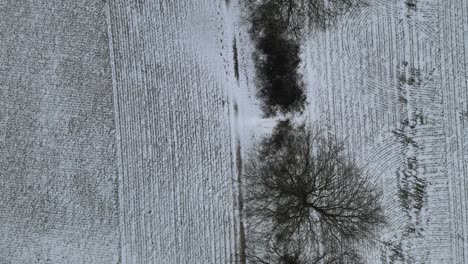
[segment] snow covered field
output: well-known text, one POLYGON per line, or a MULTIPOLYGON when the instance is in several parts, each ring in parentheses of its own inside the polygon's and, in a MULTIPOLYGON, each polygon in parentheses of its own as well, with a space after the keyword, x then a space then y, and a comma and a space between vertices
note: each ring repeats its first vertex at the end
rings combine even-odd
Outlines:
POLYGON ((388 222, 374 248, 368 248, 365 253, 369 263, 468 263, 467 177, 468 173, 468 117, 467 113, 468 75, 468 3, 464 1, 384 1, 374 0, 369 6, 340 18, 337 26, 325 32, 311 34, 306 46, 307 79, 309 83, 310 118, 347 143, 349 150, 357 155, 358 159, 381 184, 385 194, 384 204, 388 222))
MULTIPOLYGON (((248 37, 242 26, 237 0, 190 0, 39 1, 2 1, 0 5, 0 152, 0 263, 242 263, 242 230, 238 187, 242 159, 252 142, 274 125, 273 120, 262 120, 255 99, 254 74, 248 37)), ((303 47, 304 73, 307 83, 309 105, 305 114, 310 120, 347 143, 348 148, 382 186, 388 223, 374 243, 362 249, 368 263, 468 263, 468 214, 467 209, 468 143, 468 2, 463 0, 438 1, 432 0, 369 0, 370 5, 343 16, 335 27, 323 32, 312 32, 303 47)))
POLYGON ((238 263, 239 235, 239 222, 237 212, 237 169, 235 165, 236 146, 234 119, 236 115, 232 95, 237 86, 234 71, 234 55, 233 46, 235 34, 230 16, 228 3, 224 1, 133 1, 131 5, 126 0, 109 1, 108 18, 113 74, 119 178, 119 197, 122 263, 238 263))
POLYGON ((118 259, 119 239, 116 182, 112 88, 104 5, 98 1, 7 1, 0 1, 0 263, 116 263, 118 259))

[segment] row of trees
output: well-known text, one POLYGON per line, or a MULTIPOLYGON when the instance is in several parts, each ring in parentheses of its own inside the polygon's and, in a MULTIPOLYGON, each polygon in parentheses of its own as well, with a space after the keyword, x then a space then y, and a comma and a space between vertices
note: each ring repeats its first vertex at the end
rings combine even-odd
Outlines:
MULTIPOLYGON (((287 119, 278 123, 271 136, 264 139, 254 147, 244 168, 244 211, 247 222, 247 257, 251 263, 289 264, 310 263, 358 263, 362 260, 353 245, 371 237, 377 228, 383 221, 383 214, 380 205, 380 192, 367 175, 344 150, 343 145, 329 137, 323 136, 316 130, 300 125, 294 125, 287 119)), ((302 37, 312 28, 324 28, 333 22, 335 17, 358 5, 362 4, 362 0, 242 0, 246 11, 246 17, 250 24, 250 33, 255 46, 254 59, 256 70, 257 94, 262 102, 262 108, 266 117, 271 117, 280 113, 303 112, 306 100, 305 85, 300 70, 302 37)))
POLYGON ((343 146, 330 138, 320 136, 318 132, 303 126, 293 126, 290 121, 282 121, 275 128, 271 137, 265 139, 252 150, 244 171, 245 211, 249 224, 248 256, 252 263, 359 263, 359 255, 350 245, 372 236, 379 224, 383 223, 383 213, 379 202, 380 192, 376 185, 371 182, 369 177, 345 152, 343 146))
POLYGON ((279 112, 285 113, 296 111, 301 112, 304 108, 306 98, 304 88, 304 83, 298 70, 300 65, 300 46, 298 42, 290 33, 287 26, 281 18, 277 18, 269 14, 268 8, 264 9, 259 9, 252 19, 252 23, 251 34, 255 44, 254 60, 256 68, 256 76, 257 94, 263 103, 262 107, 264 114, 268 117, 273 116, 279 112), (261 20, 268 16, 268 22, 261 20))
POLYGON ((363 4, 362 0, 242 0, 247 20, 250 24, 250 33, 256 49, 254 53, 257 81, 257 94, 262 101, 262 108, 265 116, 270 117, 279 113, 302 112, 306 103, 305 87, 302 76, 299 72, 300 62, 300 47, 304 33, 313 28, 324 28, 333 22, 336 16, 345 12, 351 8, 363 4))

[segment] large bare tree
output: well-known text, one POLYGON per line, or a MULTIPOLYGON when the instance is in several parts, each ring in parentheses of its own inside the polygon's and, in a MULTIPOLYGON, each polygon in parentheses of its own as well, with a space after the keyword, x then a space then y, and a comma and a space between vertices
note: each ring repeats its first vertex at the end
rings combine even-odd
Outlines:
POLYGON ((383 222, 383 214, 379 201, 380 193, 369 177, 345 152, 343 146, 330 138, 321 136, 310 129, 303 127, 292 127, 289 122, 282 122, 275 129, 271 138, 266 139, 253 150, 247 163, 244 172, 246 199, 246 213, 250 220, 251 227, 269 232, 286 239, 298 233, 302 234, 310 239, 320 239, 325 237, 337 241, 356 241, 369 237, 378 225, 383 222))

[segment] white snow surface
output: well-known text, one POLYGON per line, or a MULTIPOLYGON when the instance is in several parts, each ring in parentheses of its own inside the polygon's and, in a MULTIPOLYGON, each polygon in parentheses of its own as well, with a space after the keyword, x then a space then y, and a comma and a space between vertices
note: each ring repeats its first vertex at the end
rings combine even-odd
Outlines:
POLYGON ((104 7, 103 2, 74 0, 52 1, 0 1, 0 217, 0 263, 117 263, 119 254, 119 240, 114 138, 114 120, 112 98, 112 85, 104 7))
MULTIPOLYGON (((241 225, 239 181, 243 159, 252 144, 270 131, 276 119, 263 119, 256 100, 252 47, 236 0, 187 0, 39 1, 3 1, 0 5, 1 83, 0 136, 1 142, 0 263, 241 263, 241 225), (234 42, 237 47, 239 78, 235 77, 234 42)), ((307 120, 346 143, 347 148, 382 187, 387 221, 376 240, 361 247, 367 263, 468 263, 468 217, 467 213, 468 137, 468 2, 463 0, 436 1, 432 0, 369 0, 369 5, 340 16, 336 25, 328 30, 311 32, 303 46, 303 69, 308 91, 307 120)))
POLYGON ((245 116, 252 107, 244 100, 238 100, 241 95, 239 84, 247 82, 245 73, 252 71, 245 65, 251 52, 241 51, 240 67, 242 77, 237 80, 234 73, 234 37, 240 50, 244 49, 246 37, 238 28, 238 8, 233 8, 234 2, 205 0, 197 1, 132 1, 117 0, 108 2, 108 26, 113 74, 119 184, 119 196, 122 263, 239 263, 239 251, 238 176, 236 161, 241 134, 238 128, 253 121, 238 118, 240 112, 245 116))
POLYGON ((327 31, 311 33, 305 45, 310 119, 346 143, 347 148, 381 185, 384 192, 384 205, 387 221, 378 238, 373 244, 362 249, 368 263, 468 263, 468 217, 467 213, 468 139, 467 97, 468 91, 468 1, 389 1, 371 0, 368 6, 351 12, 339 18, 337 25, 327 31), (414 2, 416 7, 410 7, 409 2, 414 2))

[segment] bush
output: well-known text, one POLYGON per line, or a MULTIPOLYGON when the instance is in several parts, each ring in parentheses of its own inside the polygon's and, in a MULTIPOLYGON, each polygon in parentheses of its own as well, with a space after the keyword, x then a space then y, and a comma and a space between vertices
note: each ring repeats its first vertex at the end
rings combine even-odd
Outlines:
POLYGON ((300 64, 300 47, 296 40, 288 35, 283 24, 276 21, 266 24, 259 35, 254 39, 256 50, 254 57, 256 69, 257 83, 257 94, 263 103, 262 108, 266 117, 275 115, 278 112, 286 113, 295 111, 302 112, 306 98, 304 91, 304 84, 302 80, 302 76, 297 72, 300 64))

